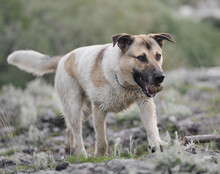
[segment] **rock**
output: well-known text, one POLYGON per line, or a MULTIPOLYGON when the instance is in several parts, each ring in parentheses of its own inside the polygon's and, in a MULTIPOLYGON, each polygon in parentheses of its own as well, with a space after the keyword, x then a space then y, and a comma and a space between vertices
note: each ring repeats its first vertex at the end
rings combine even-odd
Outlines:
POLYGON ((82 173, 91 174, 95 174, 93 173, 100 174, 117 174, 138 173, 142 174, 152 173, 151 170, 151 168, 148 163, 143 161, 132 159, 114 159, 107 162, 100 163, 98 164, 90 163, 74 164, 69 166, 67 170, 63 171, 64 174, 74 173, 75 174, 84 174, 82 173))
MULTIPOLYGON (((16 171, 10 170, 11 169, 2 168, 4 169, 0 169, 0 174, 17 174, 16 171)), ((19 174, 20 174, 20 173, 19 172, 19 174)))
POLYGON ((199 131, 199 129, 201 126, 202 125, 197 122, 193 121, 193 120, 192 118, 188 118, 183 120, 182 120, 178 122, 178 126, 179 126, 181 131, 184 132, 188 133, 189 132, 192 134, 197 134, 199 131))
POLYGON ((8 159, 7 157, 1 156, 0 157, 0 168, 7 168, 9 166, 16 165, 16 161, 13 159, 8 159))
POLYGON ((55 128, 53 127, 63 128, 65 127, 65 123, 64 118, 60 116, 56 116, 54 111, 50 110, 45 110, 43 113, 38 116, 39 121, 43 123, 41 126, 43 127, 41 128, 45 127, 49 127, 51 129, 55 128))
POLYGON ((32 161, 32 156, 31 155, 19 152, 18 152, 14 154, 10 157, 10 158, 15 160, 16 164, 22 165, 26 164, 30 164, 32 161))
POLYGON ((220 122, 220 114, 215 116, 211 116, 201 113, 203 114, 196 114, 192 117, 183 119, 184 120, 180 120, 176 123, 180 129, 183 133, 184 135, 189 133, 190 131, 190 134, 209 134, 210 132, 214 132, 217 127, 219 126, 220 122))
MULTIPOLYGON (((52 170, 41 170, 34 173, 37 174, 61 174, 63 172, 59 172, 52 170)), ((19 172, 19 174, 20 174, 20 173, 19 172)))
POLYGON ((190 153, 193 154, 197 154, 197 149, 194 147, 186 147, 186 149, 185 150, 190 153))
POLYGON ((65 136, 61 136, 63 135, 59 136, 56 136, 51 138, 51 140, 57 143, 64 143, 65 141, 65 136))
POLYGON ((24 153, 32 155, 35 150, 33 147, 26 147, 21 150, 24 152, 24 153))
POLYGON ((57 165, 55 168, 56 171, 60 171, 66 169, 69 165, 70 164, 66 162, 62 162, 58 164, 57 165))
POLYGON ((8 134, 10 131, 10 133, 16 130, 15 129, 13 126, 7 126, 5 127, 0 128, 0 135, 8 134))
POLYGON ((38 118, 40 118, 42 122, 50 122, 50 121, 55 119, 55 117, 56 117, 54 112, 52 110, 48 109, 49 110, 44 110, 44 112, 42 114, 38 115, 38 118))
POLYGON ((147 141, 147 135, 145 130, 144 127, 137 127, 139 128, 135 128, 123 130, 119 132, 114 133, 114 136, 111 135, 107 137, 109 137, 109 143, 114 143, 115 138, 119 137, 122 141, 123 143, 123 147, 129 147, 130 143, 130 136, 132 136, 132 138, 136 144, 141 144, 141 142, 146 141, 147 141))

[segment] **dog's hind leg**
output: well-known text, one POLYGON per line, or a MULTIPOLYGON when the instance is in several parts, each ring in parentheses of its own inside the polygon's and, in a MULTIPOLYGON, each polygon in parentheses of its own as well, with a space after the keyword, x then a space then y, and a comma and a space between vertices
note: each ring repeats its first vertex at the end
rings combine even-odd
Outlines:
POLYGON ((84 93, 83 95, 83 103, 82 110, 83 118, 83 122, 87 121, 87 120, 91 115, 92 111, 91 102, 89 98, 84 93))
POLYGON ((67 152, 71 155, 73 151, 74 143, 75 142, 74 139, 74 135, 73 134, 70 126, 67 126, 66 131, 66 135, 65 140, 66 148, 67 152))
POLYGON ((62 73, 62 77, 60 79, 59 74, 58 72, 55 79, 55 84, 60 100, 62 109, 66 123, 67 127, 66 133, 66 137, 67 149, 72 150, 74 146, 77 154, 81 154, 85 156, 87 156, 87 154, 84 147, 84 144, 82 136, 82 99, 83 93, 82 89, 78 83, 75 79, 69 77, 68 74, 62 73))

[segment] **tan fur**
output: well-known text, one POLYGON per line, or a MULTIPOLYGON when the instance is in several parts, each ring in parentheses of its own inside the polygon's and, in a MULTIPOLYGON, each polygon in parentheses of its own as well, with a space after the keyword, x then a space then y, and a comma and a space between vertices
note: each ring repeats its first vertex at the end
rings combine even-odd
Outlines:
POLYGON ((91 75, 91 79, 93 83, 95 86, 96 87, 100 87, 105 85, 108 84, 108 81, 105 79, 102 68, 102 64, 101 66, 102 62, 103 56, 106 48, 103 48, 98 54, 96 60, 95 58, 95 63, 93 67, 91 75))
POLYGON ((94 105, 93 114, 93 121, 96 134, 96 139, 98 143, 96 143, 95 157, 96 156, 98 156, 107 155, 108 147, 108 145, 106 137, 106 113, 102 111, 100 111, 99 107, 96 105, 94 105))
POLYGON ((72 53, 65 62, 65 68, 69 75, 75 79, 77 80, 78 65, 79 64, 75 63, 75 57, 74 53, 72 53))
POLYGON ((136 36, 133 44, 129 50, 124 54, 124 59, 122 64, 121 65, 122 72, 125 74, 128 74, 128 72, 131 72, 133 68, 139 69, 139 70, 143 71, 147 71, 149 72, 155 69, 156 68, 161 70, 162 69, 161 64, 162 66, 162 60, 160 61, 156 61, 155 59, 156 53, 162 54, 162 50, 159 46, 153 39, 148 36, 144 35, 136 36), (145 53, 147 56, 148 62, 144 63, 141 62, 134 58, 134 56, 138 56, 142 54, 145 53), (148 49, 146 43, 148 43, 150 47, 150 49, 148 49))

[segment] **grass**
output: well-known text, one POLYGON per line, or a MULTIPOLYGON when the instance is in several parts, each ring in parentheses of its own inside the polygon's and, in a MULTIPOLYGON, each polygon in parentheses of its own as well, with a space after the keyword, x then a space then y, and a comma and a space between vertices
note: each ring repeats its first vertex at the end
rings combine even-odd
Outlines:
MULTIPOLYGON (((201 150, 200 152, 201 148, 193 143, 189 143, 187 146, 182 146, 180 141, 178 139, 177 132, 174 140, 172 140, 172 145, 164 147, 164 152, 156 151, 155 156, 150 162, 155 166, 155 170, 160 172, 161 173, 184 173, 184 172, 200 174, 198 173, 204 173, 208 172, 209 173, 215 173, 217 174, 220 168, 219 164, 220 160, 217 156, 215 160, 209 160, 205 159, 202 151, 201 150), (196 155, 194 154, 190 154, 185 150, 188 148, 196 148, 196 155)), ((167 136, 169 136, 170 137, 168 133, 167 136)))
POLYGON ((169 122, 166 127, 166 129, 170 134, 173 138, 174 134, 178 129, 179 128, 175 125, 173 123, 169 122))
POLYGON ((184 95, 188 92, 187 91, 193 88, 192 85, 183 85, 185 84, 181 85, 178 89, 179 92, 183 95, 184 95))
POLYGON ((141 153, 141 155, 136 155, 133 157, 128 153, 121 153, 121 154, 120 158, 118 155, 117 157, 113 156, 107 156, 91 157, 87 157, 87 158, 82 155, 74 155, 76 154, 67 157, 67 161, 72 164, 83 163, 89 162, 94 163, 100 163, 109 161, 113 159, 132 159, 130 158, 140 159, 140 157, 144 155, 148 155, 150 153, 148 152, 144 152, 146 153, 141 153))
POLYGON ((10 149, 6 152, 2 152, 1 151, 0 156, 10 156, 16 153, 16 152, 20 152, 19 151, 18 149, 14 150, 13 148, 11 149, 10 149))
POLYGON ((218 94, 215 95, 215 96, 209 99, 210 105, 211 103, 210 110, 212 111, 213 115, 218 115, 220 112, 220 95, 218 94))
POLYGON ((142 156, 147 155, 149 154, 148 147, 148 143, 145 142, 137 147, 134 147, 134 141, 132 138, 132 136, 130 136, 130 145, 129 149, 127 148, 126 147, 124 152, 122 149, 121 139, 119 138, 118 138, 115 140, 114 149, 111 156, 105 156, 93 157, 89 157, 87 158, 82 155, 75 155, 68 156, 67 161, 72 164, 79 163, 91 162, 92 163, 99 163, 108 161, 114 159, 130 159, 132 158, 137 159, 141 159, 142 156))
POLYGON ((72 164, 79 163, 91 162, 92 163, 99 163, 108 161, 112 159, 114 159, 114 157, 112 156, 107 156, 93 157, 89 157, 87 158, 82 155, 78 156, 76 155, 72 155, 71 157, 70 155, 67 159, 68 162, 72 164))
POLYGON ((148 155, 150 153, 148 149, 149 145, 147 142, 143 142, 142 144, 137 146, 136 149, 136 156, 142 157, 140 156, 148 155))
POLYGON ((60 109, 57 109, 55 112, 56 117, 58 117, 62 116, 62 113, 60 109))
POLYGON ((202 92, 211 93, 213 92, 213 89, 207 86, 204 86, 200 87, 200 89, 202 92))
POLYGON ((18 165, 15 169, 16 170, 28 170, 29 168, 30 167, 26 164, 22 165, 18 165))

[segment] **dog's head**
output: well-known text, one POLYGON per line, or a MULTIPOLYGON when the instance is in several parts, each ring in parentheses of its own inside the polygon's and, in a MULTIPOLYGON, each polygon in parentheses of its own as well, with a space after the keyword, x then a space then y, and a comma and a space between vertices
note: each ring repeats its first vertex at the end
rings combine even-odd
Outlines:
POLYGON ((121 72, 128 85, 135 86, 140 86, 145 95, 149 97, 153 97, 158 92, 162 90, 161 84, 165 77, 165 75, 162 69, 163 58, 162 55, 162 49, 164 40, 166 40, 175 43, 170 34, 166 33, 160 33, 144 35, 132 35, 123 33, 112 36, 114 46, 116 45, 120 48, 122 56, 120 57, 119 66, 121 72))

